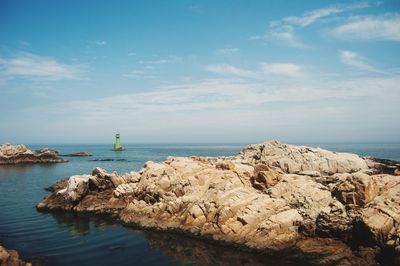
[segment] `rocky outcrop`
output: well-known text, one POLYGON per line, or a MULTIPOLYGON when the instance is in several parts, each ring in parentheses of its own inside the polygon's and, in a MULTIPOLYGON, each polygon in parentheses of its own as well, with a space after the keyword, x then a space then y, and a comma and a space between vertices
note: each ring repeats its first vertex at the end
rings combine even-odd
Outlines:
POLYGON ((16 250, 9 250, 5 248, 0 244, 0 266, 31 266, 32 264, 28 262, 22 261, 22 260, 16 250))
POLYGON ((54 163, 67 162, 63 159, 58 156, 58 152, 54 150, 48 149, 46 148, 34 151, 31 150, 22 145, 13 146, 13 145, 7 143, 0 145, 0 165, 5 164, 12 164, 35 163, 54 163))
POLYGON ((248 146, 235 156, 214 158, 210 157, 169 157, 162 163, 147 162, 139 172, 133 172, 122 175, 107 172, 99 168, 94 169, 91 175, 71 176, 69 180, 54 187, 55 191, 38 204, 39 209, 109 214, 126 224, 132 224, 160 230, 177 230, 255 249, 270 250, 298 249, 304 252, 323 255, 322 263, 340 262, 341 265, 352 264, 373 265, 377 252, 384 251, 396 261, 400 247, 400 177, 380 172, 383 163, 362 158, 354 154, 332 152, 308 147, 287 145, 276 141, 248 146))

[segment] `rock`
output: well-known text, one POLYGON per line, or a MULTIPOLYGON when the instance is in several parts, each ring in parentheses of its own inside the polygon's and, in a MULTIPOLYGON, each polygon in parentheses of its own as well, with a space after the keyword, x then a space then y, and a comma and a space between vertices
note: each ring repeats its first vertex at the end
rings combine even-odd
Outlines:
POLYGON ((31 266, 32 264, 28 262, 22 261, 22 260, 16 250, 9 250, 5 248, 0 244, 0 266, 31 266))
POLYGON ((339 153, 300 146, 288 145, 274 141, 266 143, 248 146, 235 156, 215 158, 207 157, 169 157, 162 163, 147 162, 139 172, 132 172, 121 175, 107 172, 100 168, 95 168, 91 175, 72 176, 64 188, 57 187, 54 192, 37 205, 38 209, 110 214, 120 222, 161 230, 178 230, 256 249, 267 250, 282 250, 290 248, 299 248, 305 252, 321 254, 330 253, 325 262, 335 261, 342 265, 360 264, 369 265, 376 263, 375 256, 379 248, 395 250, 400 243, 400 176, 379 173, 377 163, 353 154, 339 153))
POLYGON ((308 239, 300 241, 296 244, 296 248, 302 251, 302 252, 318 254, 322 255, 318 263, 321 265, 367 265, 376 265, 375 261, 375 257, 378 251, 377 249, 373 248, 363 248, 363 247, 358 250, 353 251, 350 247, 346 246, 344 243, 334 239, 324 238, 308 238, 308 239))
POLYGON ((380 189, 376 197, 364 208, 360 212, 360 217, 363 224, 374 242, 383 247, 386 246, 386 242, 390 239, 400 239, 400 176, 384 175, 380 175, 376 177, 377 185, 380 189))
POLYGON ((346 173, 356 172, 368 168, 368 166, 364 159, 354 154, 333 152, 318 148, 314 148, 284 144, 277 141, 272 141, 261 144, 251 145, 245 148, 241 151, 241 158, 253 164, 260 162, 272 166, 278 167, 287 173, 296 173, 304 171, 316 171, 323 174, 346 173))
POLYGON ((352 204, 356 205, 363 206, 371 201, 375 198, 379 192, 379 188, 376 181, 370 176, 365 174, 359 173, 351 174, 347 176, 346 180, 340 182, 334 187, 332 192, 334 196, 338 197, 338 200, 345 204, 352 204))
POLYGON ((68 202, 76 202, 83 198, 86 194, 88 192, 89 186, 89 179, 93 176, 87 175, 74 175, 69 178, 67 186, 65 188, 58 191, 56 193, 61 196, 68 202))
POLYGON ((58 156, 58 152, 54 150, 48 149, 47 148, 34 151, 28 149, 23 145, 12 146, 12 145, 7 143, 0 145, 0 165, 5 164, 11 164, 34 163, 53 163, 68 162, 58 156))
POLYGON ((85 152, 75 152, 77 153, 63 154, 59 156, 68 157, 88 157, 93 156, 92 154, 85 152))
POLYGON ((398 254, 400 254, 400 245, 395 247, 395 252, 398 254))
POLYGON ((235 165, 232 161, 226 160, 224 160, 224 161, 216 163, 216 167, 217 169, 226 170, 233 170, 235 169, 235 165))
POLYGON ((261 190, 265 190, 273 186, 279 182, 283 173, 280 169, 276 168, 273 168, 263 164, 258 164, 254 166, 254 174, 251 178, 250 180, 254 188, 261 190))

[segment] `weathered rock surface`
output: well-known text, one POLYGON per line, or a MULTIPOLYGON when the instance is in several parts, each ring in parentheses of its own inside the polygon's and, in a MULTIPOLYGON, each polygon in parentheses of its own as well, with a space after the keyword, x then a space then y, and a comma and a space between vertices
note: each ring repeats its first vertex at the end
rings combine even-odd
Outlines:
POLYGON ((94 169, 92 175, 71 176, 68 181, 53 187, 55 191, 38 204, 39 209, 111 214, 124 223, 163 230, 176 229, 214 239, 258 249, 279 250, 295 248, 308 253, 324 254, 321 264, 334 262, 343 265, 372 265, 376 263, 375 256, 380 250, 388 251, 394 262, 398 258, 400 247, 400 177, 381 171, 383 163, 360 157, 354 154, 340 153, 300 146, 287 145, 276 141, 248 146, 235 156, 215 158, 209 157, 169 157, 162 163, 147 162, 139 172, 133 172, 122 175, 107 172, 99 168, 94 169))
POLYGON ((54 150, 48 149, 46 148, 34 151, 31 150, 22 145, 13 146, 13 145, 7 143, 0 145, 0 165, 5 164, 11 164, 34 163, 52 163, 67 162, 63 159, 58 156, 58 152, 54 150))
POLYGON ((32 264, 28 262, 22 261, 17 251, 13 250, 9 250, 5 248, 0 244, 0 266, 31 266, 32 264))

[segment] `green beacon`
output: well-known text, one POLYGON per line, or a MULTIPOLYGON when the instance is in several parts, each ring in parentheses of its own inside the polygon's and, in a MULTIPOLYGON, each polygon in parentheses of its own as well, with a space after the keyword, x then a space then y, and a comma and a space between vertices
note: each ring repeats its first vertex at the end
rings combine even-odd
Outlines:
POLYGON ((114 151, 119 151, 123 150, 122 146, 120 142, 120 134, 118 134, 120 133, 116 134, 116 137, 114 147, 114 151))

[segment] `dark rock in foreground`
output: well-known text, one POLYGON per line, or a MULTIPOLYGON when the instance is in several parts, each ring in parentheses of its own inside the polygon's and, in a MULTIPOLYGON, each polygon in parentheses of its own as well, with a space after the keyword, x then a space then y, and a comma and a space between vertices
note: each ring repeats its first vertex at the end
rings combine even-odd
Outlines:
POLYGON ((98 214, 108 214, 125 224, 164 230, 176 230, 258 250, 283 250, 292 249, 321 256, 320 264, 359 265, 374 265, 382 254, 393 264, 399 263, 400 243, 400 176, 396 175, 399 169, 395 167, 385 167, 385 162, 360 157, 354 154, 331 152, 323 149, 289 145, 272 141, 260 144, 247 146, 238 155, 230 157, 168 157, 166 161, 161 163, 147 162, 142 170, 121 175, 106 172, 99 168, 94 169, 91 175, 75 175, 53 187, 54 192, 37 205, 39 209, 53 211, 59 210, 98 214))
POLYGON ((0 244, 0 266, 32 266, 32 264, 28 262, 22 261, 19 256, 18 252, 14 250, 9 250, 5 248, 0 244))
POLYGON ((67 162, 67 161, 59 157, 57 151, 46 148, 34 151, 27 149, 24 145, 20 145, 14 146, 10 144, 2 144, 0 147, 0 165, 9 164, 37 163, 54 163, 67 162))

